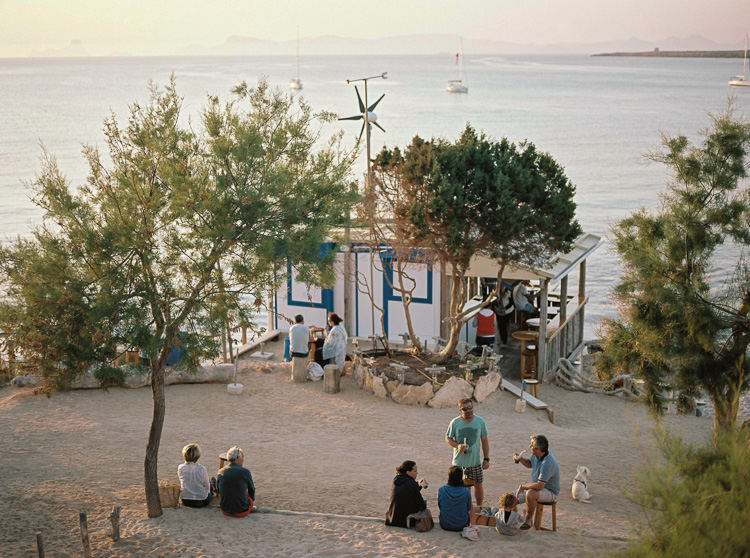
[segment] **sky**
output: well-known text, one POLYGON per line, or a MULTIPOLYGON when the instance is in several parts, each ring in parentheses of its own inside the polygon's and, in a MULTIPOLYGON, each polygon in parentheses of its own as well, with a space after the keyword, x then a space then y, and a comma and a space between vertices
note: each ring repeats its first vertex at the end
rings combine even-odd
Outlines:
POLYGON ((525 43, 595 42, 636 38, 653 41, 675 36, 700 35, 720 43, 735 43, 741 49, 745 34, 750 32, 750 0, 362 0, 0 0, 0 57, 24 57, 35 51, 61 48, 77 39, 91 55, 131 54, 138 55, 171 54, 190 45, 215 46, 236 35, 279 41, 294 40, 297 25, 303 38, 330 35, 358 38, 437 33, 525 43))

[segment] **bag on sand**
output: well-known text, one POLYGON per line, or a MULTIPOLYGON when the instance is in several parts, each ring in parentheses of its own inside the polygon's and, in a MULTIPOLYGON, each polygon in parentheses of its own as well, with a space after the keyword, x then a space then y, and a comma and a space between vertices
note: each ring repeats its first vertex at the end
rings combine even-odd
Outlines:
POLYGON ((322 367, 318 363, 314 362, 310 362, 308 366, 308 374, 309 378, 313 381, 317 381, 322 380, 324 375, 324 371, 322 367))
POLYGON ((181 485, 178 483, 174 483, 164 479, 159 482, 159 497, 163 508, 170 508, 177 507, 179 503, 181 490, 181 485))
POLYGON ((476 541, 480 539, 479 531, 479 527, 473 525, 464 527, 461 533, 462 537, 466 538, 472 541, 476 541))
POLYGON ((434 527, 434 522, 430 509, 426 508, 421 511, 416 513, 410 514, 407 518, 408 523, 411 524, 410 520, 415 520, 415 527, 416 531, 421 532, 426 532, 430 530, 434 527))

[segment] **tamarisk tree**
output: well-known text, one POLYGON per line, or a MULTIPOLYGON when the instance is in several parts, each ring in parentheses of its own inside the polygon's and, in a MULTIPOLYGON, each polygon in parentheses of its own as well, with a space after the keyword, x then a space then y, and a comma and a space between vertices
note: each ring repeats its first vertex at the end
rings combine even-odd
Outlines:
POLYGON ((662 392, 670 388, 682 393, 682 406, 686 408, 701 389, 711 398, 715 408, 714 432, 734 430, 736 423, 740 393, 748 387, 747 349, 750 342, 750 270, 744 257, 734 258, 737 265, 724 272, 726 261, 722 261, 720 249, 731 241, 736 249, 745 250, 750 243, 750 200, 746 183, 750 144, 750 123, 735 115, 730 104, 726 111, 712 117, 712 127, 702 132, 702 145, 695 146, 684 136, 663 135, 663 150, 648 154, 650 160, 667 165, 673 175, 657 211, 642 209, 613 226, 614 249, 622 262, 623 274, 613 292, 620 316, 604 321, 605 351, 597 366, 603 373, 634 372, 644 380, 647 397, 654 410, 661 412, 662 392))
POLYGON ((271 88, 262 80, 255 89, 239 84, 228 103, 209 96, 197 132, 181 123, 181 102, 173 80, 163 90, 152 85, 149 103, 132 105, 127 124, 122 128, 113 116, 105 121, 106 158, 94 147, 83 148, 90 170, 85 184, 73 189, 50 156, 44 157, 41 171, 32 184, 35 202, 45 210, 44 222, 29 240, 20 240, 0 250, 0 282, 7 295, 0 309, 0 326, 44 376, 65 385, 94 362, 111 359, 124 347, 148 355, 154 411, 145 454, 145 485, 149 517, 162 514, 157 485, 157 458, 166 409, 164 383, 169 371, 166 361, 175 342, 184 345, 186 366, 196 365, 200 356, 215 355, 225 316, 248 317, 270 289, 278 286, 290 264, 297 268, 301 280, 322 285, 332 282, 332 254, 320 254, 332 226, 344 226, 356 194, 349 176, 354 154, 340 149, 340 133, 322 144, 319 129, 332 115, 315 115, 307 104, 271 88))

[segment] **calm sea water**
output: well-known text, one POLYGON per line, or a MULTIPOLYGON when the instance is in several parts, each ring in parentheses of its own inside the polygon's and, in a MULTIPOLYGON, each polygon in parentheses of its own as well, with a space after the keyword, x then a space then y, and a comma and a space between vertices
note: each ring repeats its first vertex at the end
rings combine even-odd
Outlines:
MULTIPOLYGON (((455 139, 467 123, 495 138, 534 142, 539 149, 553 153, 577 187, 578 217, 585 231, 606 236, 612 223, 641 207, 654 207, 668 177, 663 167, 644 164, 643 153, 660 145, 660 130, 693 136, 711 123, 706 112, 720 110, 732 92, 737 95, 737 107, 746 113, 750 107, 750 91, 731 91, 726 81, 739 70, 736 60, 708 59, 598 58, 583 56, 468 56, 466 64, 470 93, 466 95, 444 93, 445 82, 456 75, 451 56, 355 57, 303 57, 301 72, 305 96, 314 108, 350 116, 358 113, 354 88, 345 81, 388 72, 388 80, 372 80, 369 87, 370 103, 385 93, 375 112, 386 133, 373 129, 373 153, 383 146, 406 145, 415 134, 455 139)), ((73 184, 83 183, 87 169, 81 154, 81 144, 103 144, 102 121, 112 111, 124 123, 130 102, 148 100, 147 81, 164 84, 174 72, 187 115, 196 119, 208 93, 226 98, 231 87, 244 80, 253 85, 262 74, 285 91, 294 71, 294 59, 278 57, 185 57, 177 58, 55 59, 0 59, 0 240, 27 234, 42 215, 29 200, 23 182, 32 180, 40 167, 41 143, 56 159, 73 184)), ((591 300, 587 313, 586 338, 594 336, 598 319, 613 312, 607 296, 618 274, 617 262, 605 243, 588 262, 587 285, 591 300)), ((332 123, 324 132, 345 129, 351 146, 359 133, 360 122, 332 123)), ((722 263, 731 269, 737 253, 726 251, 722 263)), ((357 172, 365 173, 365 161, 361 159, 357 172)))

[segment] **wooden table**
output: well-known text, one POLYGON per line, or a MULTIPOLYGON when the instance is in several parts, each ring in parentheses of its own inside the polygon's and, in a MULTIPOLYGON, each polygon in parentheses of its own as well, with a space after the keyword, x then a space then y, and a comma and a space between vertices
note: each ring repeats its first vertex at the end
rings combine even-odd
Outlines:
POLYGON ((538 332, 534 331, 520 330, 512 333, 513 338, 521 341, 521 347, 520 376, 522 379, 524 374, 526 362, 525 363, 526 358, 524 354, 526 350, 526 341, 536 341, 539 336, 538 332))
POLYGON ((310 326, 311 335, 311 339, 309 344, 310 348, 310 353, 309 360, 313 360, 316 347, 316 339, 318 339, 318 334, 322 333, 326 330, 321 327, 310 326))

